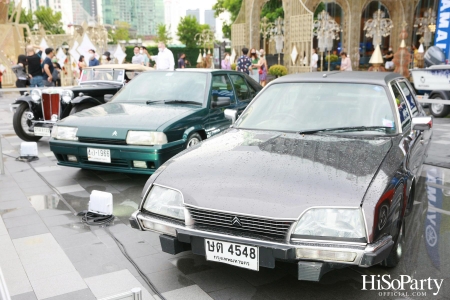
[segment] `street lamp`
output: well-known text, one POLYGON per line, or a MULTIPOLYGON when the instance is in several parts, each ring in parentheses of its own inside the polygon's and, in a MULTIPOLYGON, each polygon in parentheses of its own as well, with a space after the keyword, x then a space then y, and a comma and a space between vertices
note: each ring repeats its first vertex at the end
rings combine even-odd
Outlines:
MULTIPOLYGON (((342 31, 340 25, 324 10, 318 14, 318 20, 315 20, 313 24, 313 35, 317 37, 318 41, 318 46, 321 53, 322 58, 324 50, 330 54, 330 50, 332 49, 333 45, 333 40, 340 40, 339 33, 342 31)), ((328 64, 328 70, 330 70, 331 56, 329 55, 328 64)))
POLYGON ((373 18, 366 21, 365 25, 363 30, 366 31, 366 37, 373 38, 373 44, 376 48, 376 44, 381 46, 381 38, 389 36, 393 27, 394 27, 393 23, 391 19, 385 18, 385 12, 379 10, 373 14, 373 18))
POLYGON ((271 30, 271 40, 275 41, 276 52, 278 53, 278 64, 280 64, 280 55, 283 51, 284 33, 285 28, 284 27, 284 22, 283 18, 279 17, 275 20, 275 22, 273 27, 271 30))
POLYGON ((436 27, 436 13, 430 8, 429 7, 428 11, 425 11, 423 17, 417 18, 416 18, 414 23, 414 27, 418 28, 416 35, 422 35, 424 44, 427 48, 430 45, 432 36, 432 32, 434 32, 436 27))
POLYGON ((267 53, 266 48, 266 39, 270 37, 272 30, 274 27, 274 23, 268 21, 270 20, 266 17, 263 17, 260 24, 260 33, 262 34, 264 42, 263 48, 266 53, 267 53))

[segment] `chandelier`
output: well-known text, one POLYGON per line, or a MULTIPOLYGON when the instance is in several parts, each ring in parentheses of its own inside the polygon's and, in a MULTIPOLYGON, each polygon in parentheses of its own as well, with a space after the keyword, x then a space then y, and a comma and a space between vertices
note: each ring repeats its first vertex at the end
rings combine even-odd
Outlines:
POLYGON ((417 18, 416 18, 414 23, 414 27, 418 28, 418 29, 416 33, 418 35, 422 35, 424 39, 424 44, 427 48, 430 45, 432 37, 432 32, 434 32, 436 27, 436 13, 430 8, 429 7, 428 11, 425 11, 423 17, 417 18))
POLYGON ((333 40, 339 40, 339 33, 342 31, 340 25, 325 11, 323 11, 318 14, 318 20, 315 20, 313 24, 313 35, 317 37, 318 41, 318 46, 321 52, 322 51, 326 50, 330 51, 333 46, 333 40))
POLYGON ((385 12, 379 10, 373 14, 373 19, 367 20, 364 27, 364 31, 366 31, 366 37, 373 38, 373 46, 381 45, 381 38, 389 36, 393 27, 394 27, 393 23, 391 19, 385 18, 385 12))

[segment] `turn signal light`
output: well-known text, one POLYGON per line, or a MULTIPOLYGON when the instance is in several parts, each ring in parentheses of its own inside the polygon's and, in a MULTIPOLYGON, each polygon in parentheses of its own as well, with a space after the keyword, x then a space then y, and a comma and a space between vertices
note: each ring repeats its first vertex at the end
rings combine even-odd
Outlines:
POLYGON ((338 261, 353 262, 356 257, 356 253, 352 252, 335 251, 314 249, 296 248, 296 254, 297 258, 302 259, 312 259, 321 260, 338 261))
POLYGON ((77 157, 73 155, 67 155, 67 157, 68 161, 73 162, 78 162, 77 159, 77 157))

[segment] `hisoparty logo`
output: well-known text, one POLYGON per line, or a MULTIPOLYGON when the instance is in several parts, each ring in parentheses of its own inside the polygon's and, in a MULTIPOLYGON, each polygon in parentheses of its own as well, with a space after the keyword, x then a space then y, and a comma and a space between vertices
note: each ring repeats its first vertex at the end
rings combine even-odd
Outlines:
POLYGON ((384 275, 362 275, 363 279, 363 286, 362 290, 379 291, 379 296, 423 296, 427 297, 427 291, 431 291, 434 296, 438 295, 443 283, 443 279, 414 279, 408 275, 400 275, 400 279, 391 279, 391 275, 386 274, 384 275))

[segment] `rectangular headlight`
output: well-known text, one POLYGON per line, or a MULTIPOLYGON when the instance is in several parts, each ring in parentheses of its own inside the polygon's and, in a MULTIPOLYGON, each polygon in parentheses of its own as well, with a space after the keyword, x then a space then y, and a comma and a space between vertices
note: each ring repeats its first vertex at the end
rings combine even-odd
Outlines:
POLYGON ((304 213, 300 219, 292 235, 318 237, 328 237, 358 239, 362 239, 366 238, 362 214, 359 208, 313 208, 304 213))
POLYGON ((140 131, 128 131, 126 142, 127 144, 136 145, 160 145, 165 144, 169 141, 167 141, 167 136, 162 132, 140 131))
POLYGON ((54 126, 53 125, 52 132, 52 137, 59 140, 67 140, 78 141, 78 137, 76 136, 78 128, 74 127, 54 126))
POLYGON ((337 251, 323 250, 314 249, 296 248, 296 257, 300 259, 308 259, 321 260, 338 261, 353 262, 356 257, 356 253, 352 252, 337 251))
POLYGON ((182 194, 178 191, 171 189, 155 185, 151 189, 145 200, 143 208, 148 211, 156 214, 165 216, 177 219, 184 221, 185 219, 183 200, 182 194))

